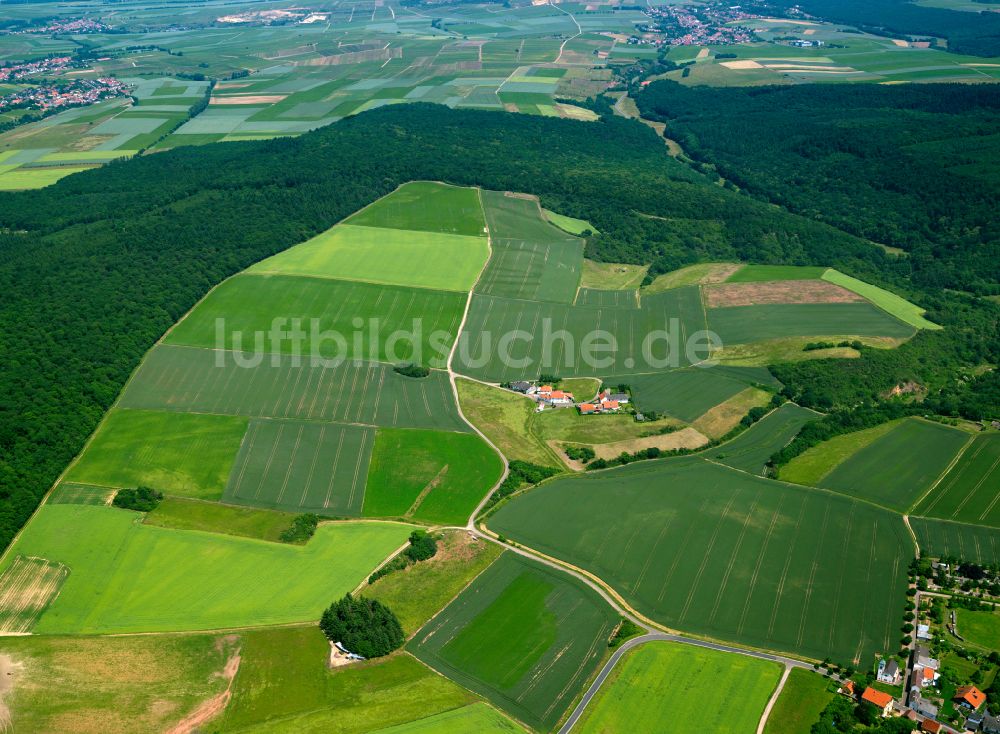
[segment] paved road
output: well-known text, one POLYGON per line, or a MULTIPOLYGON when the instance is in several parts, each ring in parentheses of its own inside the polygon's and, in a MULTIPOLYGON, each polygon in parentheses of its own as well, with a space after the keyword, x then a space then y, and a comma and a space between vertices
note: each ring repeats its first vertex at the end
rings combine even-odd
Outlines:
POLYGON ((668 641, 725 652, 739 654, 775 662, 785 666, 785 677, 792 667, 799 667, 805 669, 812 669, 811 665, 804 662, 766 653, 742 649, 677 635, 657 632, 651 632, 629 640, 616 650, 603 667, 563 726, 559 730, 558 734, 568 734, 578 721, 589 704, 615 667, 625 654, 639 645, 654 641, 668 641))

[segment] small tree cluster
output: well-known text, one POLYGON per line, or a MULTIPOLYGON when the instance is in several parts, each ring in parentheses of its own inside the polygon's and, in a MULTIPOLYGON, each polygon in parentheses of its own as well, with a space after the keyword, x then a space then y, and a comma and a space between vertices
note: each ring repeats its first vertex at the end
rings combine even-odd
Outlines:
POLYGON ((295 543, 304 542, 310 539, 314 534, 318 525, 319 519, 318 515, 310 513, 306 513, 296 516, 293 520, 292 525, 281 533, 279 537, 282 542, 289 543, 295 543))
POLYGON ((383 656, 397 649, 403 644, 405 637, 397 617, 388 607, 375 600, 362 597, 355 598, 348 594, 325 609, 319 625, 327 638, 333 642, 339 642, 349 651, 366 658, 374 658, 383 656))
POLYGON ((133 489, 122 489, 117 492, 113 500, 113 505, 120 508, 143 512, 149 512, 156 508, 163 497, 162 493, 148 487, 142 486, 133 489))
POLYGON ((394 366, 394 371, 404 376, 414 378, 426 378, 430 373, 430 369, 424 366, 406 363, 394 366))

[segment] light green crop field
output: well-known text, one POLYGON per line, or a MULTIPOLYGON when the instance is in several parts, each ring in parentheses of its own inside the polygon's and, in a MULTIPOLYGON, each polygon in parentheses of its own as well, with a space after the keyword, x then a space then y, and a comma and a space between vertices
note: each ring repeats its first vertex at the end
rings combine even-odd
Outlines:
POLYGON ((613 385, 626 384, 631 388, 633 401, 638 410, 665 413, 687 422, 693 421, 710 409, 746 389, 747 384, 731 378, 713 368, 691 368, 683 370, 606 378, 605 383, 613 385))
POLYGON ((891 421, 871 428, 838 436, 810 448, 780 468, 779 477, 785 481, 812 486, 817 486, 826 475, 842 462, 877 439, 894 429, 899 421, 891 421))
POLYGON ((6 694, 4 703, 10 710, 9 725, 12 731, 41 732, 117 733, 154 734, 169 730, 208 699, 225 691, 226 682, 222 672, 228 657, 235 652, 239 641, 209 634, 105 637, 31 636, 2 638, 0 654, 10 657, 18 684, 6 694))
MULTIPOLYGON (((541 373, 581 376, 646 373, 672 367, 683 367, 691 363, 687 342, 689 337, 704 328, 704 314, 698 288, 673 289, 644 299, 641 306, 585 306, 532 302, 478 295, 474 296, 456 354, 455 369, 467 375, 490 381, 506 381, 537 378, 541 373), (617 352, 608 351, 612 340, 592 337, 596 329, 608 332, 618 347, 617 352), (546 336, 551 335, 564 330, 568 336, 546 336), (655 337, 647 343, 650 333, 655 337)), ((706 353, 693 355, 704 359, 706 353)))
POLYGON ((537 729, 552 729, 606 654, 608 639, 619 618, 592 589, 566 575, 509 552, 502 555, 459 596, 417 634, 407 647, 419 658, 457 682, 481 694, 505 712, 537 729))
POLYGON ((380 429, 376 435, 364 498, 364 516, 404 517, 442 524, 464 524, 473 510, 500 478, 503 468, 500 457, 476 434, 403 429, 380 429))
POLYGON ((634 649, 619 663, 586 710, 577 727, 582 734, 603 734, 609 732, 659 731, 667 721, 671 734, 698 734, 705 732, 724 734, 748 734, 754 731, 766 705, 782 674, 781 666, 773 662, 670 642, 649 642, 634 649))
POLYGON ((404 541, 410 530, 408 525, 388 523, 323 524, 306 546, 295 546, 186 530, 171 530, 141 524, 139 514, 119 509, 76 505, 45 505, 25 528, 3 564, 5 569, 17 554, 41 557, 70 567, 70 574, 57 597, 36 626, 36 633, 99 633, 197 630, 314 620, 333 599, 353 589, 373 568, 404 541))
POLYGON ((959 629, 963 637, 975 645, 991 650, 1000 650, 1000 614, 994 611, 979 611, 957 610, 959 629))
POLYGON ((65 478, 71 482, 120 488, 144 485, 169 494, 206 499, 217 499, 221 496, 246 428, 247 419, 235 416, 201 415, 159 411, 112 410, 99 428, 94 438, 65 478))
POLYGON ((88 167, 73 167, 67 166, 63 167, 15 168, 0 173, 0 191, 9 191, 40 188, 53 184, 65 177, 88 169, 88 167))
POLYGON ((828 657, 844 663, 868 661, 873 653, 894 644, 913 545, 899 515, 841 496, 772 482, 692 457, 634 463, 622 468, 553 480, 503 505, 489 520, 490 528, 518 542, 586 569, 610 584, 638 611, 669 627, 765 649, 782 650, 817 659, 828 657))
POLYGON ((477 703, 460 709, 435 715, 418 721, 378 730, 377 734, 513 734, 520 732, 524 734, 526 730, 493 708, 484 703, 477 703))
POLYGON ((1000 563, 1000 530, 994 528, 923 517, 910 516, 910 522, 920 547, 922 555, 934 557, 950 556, 985 565, 1000 563))
POLYGON ((433 232, 340 224, 303 243, 262 261, 249 268, 248 272, 302 275, 418 287, 442 290, 467 291, 472 288, 489 255, 488 241, 484 237, 433 232))
POLYGON ((938 329, 943 328, 924 318, 924 309, 891 292, 842 273, 834 269, 829 269, 822 276, 823 280, 839 285, 860 295, 907 324, 919 329, 938 329))
POLYGON ((104 506, 110 503, 117 490, 106 487, 85 485, 67 482, 60 482, 46 499, 47 504, 75 504, 104 506))
POLYGON ((260 417, 297 418, 396 427, 417 427, 468 432, 468 426, 459 418, 446 373, 433 369, 427 378, 415 379, 401 376, 388 365, 372 362, 346 362, 338 366, 325 366, 304 358, 298 365, 291 356, 281 356, 276 366, 271 356, 252 367, 239 366, 237 354, 198 348, 160 345, 151 350, 121 397, 120 407, 260 417))
POLYGON ((995 527, 1000 527, 1000 501, 997 489, 1000 484, 1000 433, 976 435, 958 461, 948 472, 930 494, 921 501, 915 510, 917 514, 995 527))
POLYGON ((719 335, 724 345, 738 345, 762 340, 786 337, 837 336, 882 337, 905 339, 913 336, 915 329, 869 303, 765 304, 707 309, 709 327, 719 335))
POLYGON ((583 259, 583 242, 546 222, 535 199, 510 196, 497 192, 483 191, 482 194, 491 235, 492 255, 476 287, 477 293, 512 298, 573 303, 581 278, 583 259))
POLYGON ((394 192, 384 197, 347 219, 345 223, 353 225, 484 237, 486 225, 477 189, 453 186, 434 182, 411 182, 401 186, 394 192))
POLYGON ((821 278, 828 269, 824 267, 814 266, 757 265, 750 264, 742 267, 727 278, 725 282, 752 282, 790 280, 807 280, 821 278))
POLYGON ((444 366, 464 311, 466 296, 457 292, 281 275, 259 275, 243 274, 226 281, 216 288, 186 317, 171 330, 164 341, 168 344, 241 351, 251 354, 300 354, 303 363, 315 356, 327 359, 368 359, 393 363, 414 362, 440 368, 444 366), (296 318, 302 337, 296 340, 286 332, 296 329, 296 318), (272 337, 276 317, 284 334, 272 337), (414 332, 419 324, 415 336, 393 339, 392 335, 414 332), (369 319, 378 319, 377 332, 372 330, 369 319), (447 335, 432 342, 435 331, 447 335), (221 318, 223 338, 218 338, 221 318))
POLYGON ((381 728, 418 720, 468 705, 477 700, 473 695, 424 666, 408 654, 398 653, 381 659, 330 670, 326 664, 330 647, 317 625, 243 632, 242 661, 233 686, 232 699, 221 717, 213 722, 213 730, 224 732, 247 732, 275 734, 361 734, 381 728))
POLYGON ((834 696, 833 685, 819 674, 797 668, 793 668, 770 714, 763 734, 810 734, 811 726, 818 721, 821 712, 834 696))
POLYGON ((466 379, 461 378, 456 380, 461 408, 464 415, 497 446, 508 460, 520 460, 560 468, 560 463, 540 437, 531 431, 531 426, 537 404, 528 398, 502 389, 466 379))
POLYGON ((905 513, 940 476, 970 439, 969 433, 935 423, 914 418, 900 422, 890 431, 859 450, 839 464, 820 482, 821 486, 874 502, 905 513))
POLYGON ((223 500, 230 503, 284 510, 292 512, 313 512, 321 515, 344 516, 360 516, 365 492, 365 481, 375 433, 373 429, 360 426, 298 421, 253 420, 250 425, 223 495, 223 500))
POLYGON ((580 235, 588 231, 595 234, 600 234, 588 221, 556 213, 547 209, 542 209, 543 213, 546 220, 563 230, 573 235, 580 235))
POLYGON ((584 259, 581 282, 582 287, 610 289, 635 290, 639 288, 647 273, 649 266, 619 263, 607 263, 584 259))
POLYGON ((384 576, 362 590, 364 597, 377 599, 390 607, 399 619, 404 631, 408 636, 412 635, 455 597, 466 586, 498 557, 503 549, 497 544, 481 540, 463 530, 443 531, 439 537, 437 554, 432 558, 384 576))
POLYGON ((807 422, 820 418, 819 414, 791 403, 785 403, 732 440, 706 452, 706 457, 731 467, 753 474, 762 475, 765 465, 772 455, 790 442, 807 422))
POLYGON ((240 536, 280 543, 280 534, 290 527, 296 515, 292 513, 250 508, 182 498, 165 497, 155 509, 145 515, 143 522, 148 525, 171 529, 200 531, 240 536))

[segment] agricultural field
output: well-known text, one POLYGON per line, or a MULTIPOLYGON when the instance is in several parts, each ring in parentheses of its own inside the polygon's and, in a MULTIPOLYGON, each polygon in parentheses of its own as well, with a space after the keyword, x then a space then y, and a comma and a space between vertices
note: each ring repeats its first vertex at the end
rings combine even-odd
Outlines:
POLYGON ((793 668, 769 716, 763 734, 809 734, 813 724, 819 720, 819 715, 835 694, 831 682, 814 672, 793 668))
POLYGON ((231 702, 222 716, 213 723, 213 729, 222 732, 253 732, 361 734, 459 709, 475 702, 477 698, 402 652, 379 660, 332 670, 326 666, 330 646, 317 625, 254 630, 242 634, 241 666, 234 682, 231 702))
POLYGON ((321 420, 389 427, 432 428, 442 430, 467 431, 468 427, 459 419, 446 373, 433 369, 427 378, 414 379, 401 376, 385 363, 348 361, 338 366, 324 366, 303 358, 298 365, 293 356, 267 357, 254 366, 240 366, 238 353, 160 344, 150 351, 120 398, 119 407, 266 418, 321 420))
POLYGON ((933 557, 950 556, 985 565, 1000 563, 1000 531, 994 528, 923 517, 911 516, 909 522, 916 536, 922 554, 933 557))
POLYGON ((724 281, 730 283, 768 282, 792 280, 812 280, 822 278, 827 268, 816 266, 750 265, 738 266, 724 281))
POLYGON ((903 512, 909 509, 933 484, 946 470, 971 437, 965 432, 939 424, 914 418, 899 423, 890 431, 873 441, 842 461, 820 481, 819 486, 838 491, 903 512))
POLYGON ((501 460, 489 446, 475 434, 404 429, 382 429, 377 432, 364 497, 364 512, 365 516, 400 517, 434 523, 463 525, 474 509, 501 477, 503 469, 501 460))
POLYGON ((122 636, 118 637, 42 636, 4 637, 0 643, 0 664, 5 674, 4 705, 10 709, 9 723, 13 731, 38 732, 75 732, 81 734, 157 734, 171 729, 206 701, 224 692, 229 681, 227 665, 239 651, 240 641, 233 636, 204 634, 192 635, 122 636))
POLYGON ((707 458, 750 474, 763 475, 765 466, 772 454, 784 447, 794 438, 805 424, 820 417, 818 413, 791 403, 785 403, 753 425, 734 439, 706 453, 707 458))
POLYGON ((64 481, 58 484, 51 492, 46 499, 47 504, 76 504, 105 506, 110 504, 117 490, 110 488, 78 484, 64 481))
POLYGON ((267 510, 167 496, 163 499, 155 509, 144 515, 143 524, 170 529, 193 530, 239 536, 280 543, 281 534, 291 526, 296 515, 292 513, 267 510))
POLYGON ((709 410, 746 389, 747 385, 714 368, 691 368, 683 370, 607 378, 604 382, 614 385, 625 383, 631 388, 633 401, 640 410, 668 414, 686 422, 692 422, 709 410))
POLYGON ((405 724, 378 730, 377 734, 439 734, 444 731, 450 734, 515 734, 519 732, 524 734, 525 730, 496 710, 484 703, 477 703, 466 707, 405 724))
POLYGON ((161 411, 111 410, 84 452, 67 474, 66 482, 117 488, 144 485, 175 495, 208 499, 220 499, 247 427, 247 419, 235 416, 189 414, 161 411))
POLYGON ((413 230, 460 236, 472 236, 484 239, 486 223, 478 189, 454 186, 433 182, 409 182, 345 220, 345 224, 375 228, 387 228, 393 230, 413 230))
POLYGON ((869 303, 808 303, 804 304, 768 304, 707 309, 708 327, 718 334, 724 345, 739 344, 786 337, 829 337, 848 339, 855 337, 886 337, 896 339, 906 339, 914 335, 915 329, 869 303))
POLYGON ((913 509, 916 514, 1000 528, 1000 510, 996 488, 1000 485, 1000 434, 989 433, 975 436, 958 459, 948 470, 931 492, 913 509))
POLYGON ((630 264, 606 263, 585 259, 583 263, 581 286, 588 288, 634 290, 639 288, 645 277, 649 267, 630 264))
POLYGON ((573 303, 580 282, 583 265, 583 242, 546 222, 536 198, 482 190, 482 198, 491 238, 492 255, 475 289, 478 294, 509 298, 567 303, 573 303))
POLYGON ((688 288, 668 291, 642 299, 642 306, 588 306, 523 301, 492 296, 475 295, 459 342, 455 365, 457 371, 479 379, 502 382, 520 379, 536 379, 540 373, 563 373, 569 371, 578 376, 623 375, 689 365, 697 356, 687 348, 687 339, 704 328, 704 314, 698 289, 688 288), (594 331, 606 331, 610 336, 594 337, 594 331), (617 344, 618 352, 612 353, 607 347, 617 344))
POLYGON ((372 448, 376 441, 374 429, 365 427, 301 421, 252 420, 248 429, 222 497, 223 502, 295 512, 308 512, 332 516, 359 516, 365 495, 365 485, 372 448))
POLYGON ((817 486, 833 469, 860 450, 891 431, 897 426, 899 421, 890 421, 874 427, 837 436, 810 448, 780 468, 778 476, 781 480, 804 485, 817 486))
POLYGON ((434 557, 383 577, 363 589, 363 596, 377 599, 391 608, 399 619, 404 631, 408 637, 414 634, 500 556, 503 548, 497 544, 479 539, 463 530, 450 530, 440 533, 437 553, 434 557))
POLYGON ((957 612, 961 633, 964 638, 974 645, 990 650, 1000 650, 1000 614, 994 611, 978 611, 960 610, 957 612))
POLYGON ((726 282, 735 273, 749 266, 732 263, 700 263, 681 268, 658 276, 648 285, 642 288, 643 294, 652 294, 675 288, 726 282))
POLYGON ((383 522, 322 525, 307 546, 296 546, 188 530, 171 530, 139 523, 138 513, 111 508, 76 505, 44 505, 23 532, 2 565, 5 572, 18 555, 39 557, 70 568, 59 595, 34 627, 39 634, 175 631, 285 623, 315 619, 331 599, 350 590, 406 539, 411 526, 383 522))
POLYGON ((578 723, 578 730, 584 734, 599 734, 605 732, 656 731, 668 720, 670 731, 679 734, 696 734, 707 731, 716 732, 748 733, 754 731, 767 703, 781 676, 781 666, 773 662, 670 642, 652 641, 633 649, 616 667, 578 723))
POLYGON ((760 648, 781 650, 819 659, 827 656, 844 663, 870 660, 874 652, 887 649, 894 641, 906 583, 906 567, 914 547, 899 515, 848 498, 775 483, 693 457, 634 463, 626 467, 551 481, 501 506, 488 522, 490 528, 520 543, 582 567, 606 581, 640 612, 666 626, 760 648))
POLYGON ((57 596, 69 572, 68 567, 41 558, 16 555, 0 576, 0 632, 7 634, 21 634, 30 632, 50 604, 57 596))
POLYGON ((485 696, 489 701, 518 720, 540 729, 552 729, 604 657, 608 641, 618 618, 596 593, 573 578, 508 552, 501 556, 449 605, 419 632, 407 647, 418 658, 467 687, 485 696))
POLYGON ((556 213, 547 209, 543 209, 543 213, 546 220, 561 229, 575 236, 583 235, 588 232, 592 234, 598 233, 593 226, 588 221, 556 213))
POLYGON ((936 330, 942 328, 923 317, 924 310, 899 296, 883 289, 852 277, 830 268, 822 276, 823 280, 842 286, 862 296, 895 317, 916 328, 936 330))
POLYGON ((368 360, 395 363, 413 362, 443 368, 460 323, 466 296, 455 292, 286 275, 263 275, 247 273, 229 279, 216 288, 170 331, 163 342, 170 345, 232 350, 246 354, 246 360, 272 353, 288 354, 306 363, 315 358, 326 360, 368 360), (371 329, 369 319, 378 319, 377 331, 371 329), (390 339, 396 333, 403 338, 390 339))

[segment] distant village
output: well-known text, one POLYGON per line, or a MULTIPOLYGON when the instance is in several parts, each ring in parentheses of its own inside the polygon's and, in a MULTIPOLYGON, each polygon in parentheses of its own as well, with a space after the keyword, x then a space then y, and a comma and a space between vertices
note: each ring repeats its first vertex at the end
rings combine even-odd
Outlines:
POLYGON ((0 97, 0 110, 11 109, 36 109, 44 113, 55 110, 91 104, 104 99, 128 95, 130 87, 119 80, 111 77, 62 81, 57 83, 32 85, 0 97))
MULTIPOLYGON (((746 26, 729 24, 735 21, 751 19, 759 16, 744 11, 738 6, 667 5, 651 7, 645 11, 651 22, 637 27, 640 32, 662 35, 661 39, 650 41, 656 45, 678 46, 701 45, 730 45, 753 41, 755 37, 754 31, 746 26)), ((645 39, 635 36, 628 41, 634 44, 643 43, 645 39)))

